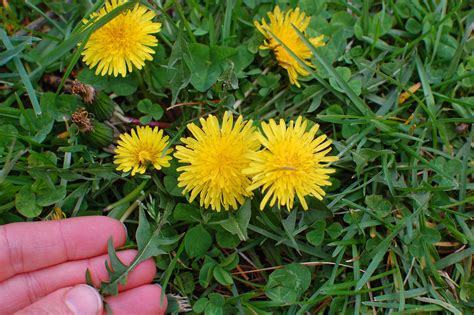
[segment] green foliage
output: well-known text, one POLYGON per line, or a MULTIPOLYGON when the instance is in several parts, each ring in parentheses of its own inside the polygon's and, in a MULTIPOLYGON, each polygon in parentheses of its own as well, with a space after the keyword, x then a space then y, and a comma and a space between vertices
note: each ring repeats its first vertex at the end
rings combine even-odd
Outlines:
MULTIPOLYGON (((70 217, 86 215, 107 215, 125 221, 129 231, 127 247, 138 247, 138 256, 128 267, 122 263, 109 243, 109 281, 100 285, 102 294, 115 294, 136 264, 152 256, 158 268, 156 278, 166 292, 188 297, 195 313, 211 314, 408 313, 469 313, 474 307, 472 260, 474 254, 473 205, 474 63, 472 29, 474 17, 469 1, 311 1, 224 0, 220 1, 142 1, 157 13, 156 20, 163 23, 153 60, 124 78, 97 76, 80 61, 80 53, 90 33, 135 4, 132 0, 87 27, 81 21, 102 4, 85 1, 37 1, 27 6, 20 1, 1 10, 3 28, 0 33, 0 224, 46 218, 58 206, 70 217), (228 109, 256 122, 272 118, 289 120, 301 115, 320 125, 321 132, 333 139, 333 152, 340 157, 323 201, 308 197, 309 212, 298 206, 291 213, 276 207, 259 211, 260 192, 235 211, 216 212, 200 208, 198 199, 192 203, 177 185, 179 163, 173 160, 169 168, 132 177, 116 171, 109 140, 98 145, 84 138, 71 121, 72 114, 81 107, 89 108, 93 119, 112 127, 107 136, 131 129, 131 123, 160 124, 175 146, 186 133, 186 125, 210 113, 220 116, 228 109), (311 75, 300 78, 301 88, 290 85, 286 71, 279 66, 272 51, 259 49, 264 39, 252 23, 261 19, 278 3, 282 9, 298 6, 312 18, 306 34, 312 37, 324 34, 326 46, 314 48, 302 33, 298 34, 312 54, 313 68, 298 60, 311 75), (74 78, 91 85, 113 104, 113 113, 97 114, 77 96, 71 94, 70 85, 74 78), (39 19, 41 24, 27 26, 27 22, 39 19)), ((277 43, 295 58, 292 48, 273 34, 277 43)), ((175 311, 180 305, 170 297, 175 311)))
MULTIPOLYGON (((127 266, 122 263, 118 257, 114 249, 112 240, 109 240, 108 247, 109 258, 110 262, 106 266, 109 276, 108 281, 101 283, 100 288, 101 294, 108 295, 114 295, 118 294, 118 286, 126 284, 128 275, 139 263, 153 257, 168 253, 162 247, 174 244, 180 239, 180 236, 168 237, 163 236, 162 227, 166 222, 167 218, 171 211, 174 205, 170 204, 164 209, 163 215, 158 217, 159 222, 157 226, 150 224, 145 214, 144 209, 140 208, 139 213, 139 224, 135 235, 138 249, 137 255, 131 263, 127 266)), ((153 212, 154 209, 147 209, 153 212)))

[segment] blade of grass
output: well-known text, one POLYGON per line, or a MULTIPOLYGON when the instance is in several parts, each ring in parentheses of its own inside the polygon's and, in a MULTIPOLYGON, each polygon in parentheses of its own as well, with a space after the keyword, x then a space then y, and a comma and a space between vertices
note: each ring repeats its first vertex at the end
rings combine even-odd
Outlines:
POLYGON ((472 31, 472 26, 474 22, 474 15, 472 14, 468 16, 466 20, 465 31, 457 48, 453 58, 450 63, 448 70, 447 70, 445 78, 452 78, 458 68, 459 63, 462 55, 466 46, 467 41, 471 35, 472 31))
POLYGON ((429 168, 434 170, 440 174, 441 175, 445 176, 446 178, 450 178, 449 174, 445 173, 445 171, 434 165, 424 158, 410 147, 403 143, 399 143, 399 146, 409 154, 417 160, 429 167, 429 168))
MULTIPOLYGON (((31 82, 30 78, 27 73, 18 55, 12 58, 16 68, 24 85, 31 102, 36 115, 41 115, 42 111, 37 98, 36 93, 31 82)), ((0 37, 4 44, 7 50, 14 48, 12 44, 3 27, 0 31, 0 37)))
POLYGON ((235 6, 235 0, 226 0, 226 6, 225 10, 224 21, 222 27, 221 42, 224 46, 226 43, 226 41, 228 41, 230 37, 230 32, 233 13, 233 10, 235 6))
MULTIPOLYGON (((360 280, 360 266, 359 253, 356 245, 352 245, 352 249, 353 265, 354 265, 353 272, 355 282, 360 280)), ((355 296, 354 314, 359 314, 361 310, 360 310, 362 298, 361 292, 355 296)))
POLYGON ((412 213, 409 217, 405 218, 398 223, 390 234, 378 245, 368 254, 372 258, 370 263, 361 279, 357 283, 355 290, 360 290, 367 283, 369 279, 378 267, 382 259, 385 255, 389 247, 391 242, 405 226, 407 221, 419 214, 424 207, 423 203, 416 211, 412 213))
POLYGON ((11 49, 9 49, 1 53, 0 54, 0 66, 4 66, 7 63, 13 58, 20 54, 28 45, 29 44, 25 41, 11 49))
POLYGON ((331 91, 338 99, 345 103, 346 101, 343 95, 343 94, 336 90, 328 83, 316 72, 302 60, 278 38, 272 34, 270 30, 267 30, 272 37, 282 46, 286 49, 289 54, 308 72, 322 85, 327 89, 331 91))
POLYGON ((66 35, 62 27, 59 26, 50 16, 46 14, 40 9, 37 6, 30 2, 30 0, 26 0, 24 3, 35 11, 39 13, 42 17, 52 25, 60 32, 65 36, 66 35))
MULTIPOLYGON (((372 117, 374 114, 365 102, 359 97, 356 94, 348 84, 339 74, 335 69, 316 49, 303 33, 298 30, 293 24, 292 26, 293 28, 305 45, 312 51, 313 55, 318 62, 322 64, 325 69, 344 91, 349 98, 356 107, 360 113, 366 116, 372 117)), ((285 45, 285 49, 290 50, 285 45)), ((272 37, 276 38, 271 32, 272 37)))
POLYGON ((197 41, 193 33, 190 25, 184 14, 184 12, 181 4, 179 0, 174 1, 174 2, 176 6, 176 9, 185 28, 191 41, 194 43, 198 42, 197 41))
POLYGON ((415 60, 424 95, 427 104, 427 108, 429 111, 429 115, 432 120, 432 127, 433 145, 435 149, 437 146, 437 138, 436 117, 436 113, 435 102, 429 81, 423 64, 417 52, 415 60))

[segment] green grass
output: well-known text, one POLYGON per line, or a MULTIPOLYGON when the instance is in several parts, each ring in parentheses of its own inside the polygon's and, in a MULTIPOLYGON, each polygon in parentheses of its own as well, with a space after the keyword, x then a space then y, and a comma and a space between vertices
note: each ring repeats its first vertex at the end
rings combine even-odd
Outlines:
MULTIPOLYGON (((1 7, 0 54, 0 224, 43 219, 57 206, 68 216, 107 215, 125 221, 129 231, 128 248, 151 239, 141 254, 154 256, 158 269, 155 279, 170 293, 188 297, 196 313, 215 314, 280 314, 427 313, 470 314, 474 306, 473 257, 474 253, 473 158, 474 60, 472 30, 474 15, 470 1, 368 1, 277 1, 282 8, 298 6, 312 17, 308 35, 325 35, 327 46, 315 48, 300 34, 312 52, 316 70, 304 65, 311 75, 301 80, 302 88, 291 87, 285 71, 279 67, 271 52, 258 49, 264 39, 252 25, 276 5, 264 0, 170 1, 148 3, 162 25, 154 60, 125 78, 97 77, 80 60, 80 51, 88 37, 81 20, 102 5, 79 0, 68 6, 60 2, 37 2, 9 1, 10 7, 1 7), (333 152, 340 157, 325 200, 309 200, 310 210, 259 209, 260 194, 237 211, 216 213, 189 202, 176 187, 176 163, 166 170, 133 177, 122 175, 113 168, 111 150, 94 149, 75 133, 69 116, 83 104, 79 98, 70 94, 70 81, 76 78, 110 94, 127 117, 171 123, 166 132, 176 145, 187 124, 209 113, 220 115, 227 109, 255 120, 303 116, 321 125, 321 130, 333 139, 333 152), (158 222, 161 229, 151 233, 151 226, 138 225, 139 208, 145 211, 152 226, 158 222), (165 110, 153 112, 137 103, 146 99, 165 110), (410 95, 404 103, 398 102, 401 92, 410 95), (408 89, 419 82, 421 86, 416 92, 408 89), (57 137, 69 129, 66 139, 57 137)), ((126 4, 97 23, 89 33, 128 8, 126 4)), ((120 132, 127 131, 132 125, 117 120, 113 122, 120 132)), ((284 41, 274 39, 289 50, 284 41)))

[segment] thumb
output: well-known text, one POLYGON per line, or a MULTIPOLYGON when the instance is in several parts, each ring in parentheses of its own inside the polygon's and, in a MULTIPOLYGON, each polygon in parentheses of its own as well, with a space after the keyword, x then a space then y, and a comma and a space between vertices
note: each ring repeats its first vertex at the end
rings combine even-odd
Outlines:
POLYGON ((17 315, 38 314, 84 315, 95 315, 102 314, 103 309, 103 305, 101 297, 97 291, 93 287, 82 284, 73 287, 69 287, 58 290, 44 297, 32 304, 16 313, 17 315))

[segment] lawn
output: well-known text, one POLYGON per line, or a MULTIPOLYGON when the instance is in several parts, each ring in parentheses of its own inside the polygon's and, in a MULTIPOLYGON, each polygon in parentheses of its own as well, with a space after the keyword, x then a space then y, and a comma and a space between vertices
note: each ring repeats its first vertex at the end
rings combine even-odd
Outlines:
POLYGON ((87 215, 104 215, 124 221, 128 230, 127 248, 137 248, 139 255, 130 267, 115 259, 115 250, 110 248, 112 281, 101 284, 102 295, 116 294, 118 285, 139 261, 152 257, 158 267, 155 279, 169 296, 169 312, 178 310, 176 295, 188 301, 195 314, 422 314, 427 313, 470 314, 474 306, 473 256, 474 252, 474 150, 474 11, 472 1, 420 0, 330 0, 272 1, 268 0, 162 1, 74 1, 4 0, 0 13, 0 224, 24 221, 56 220, 87 215))

